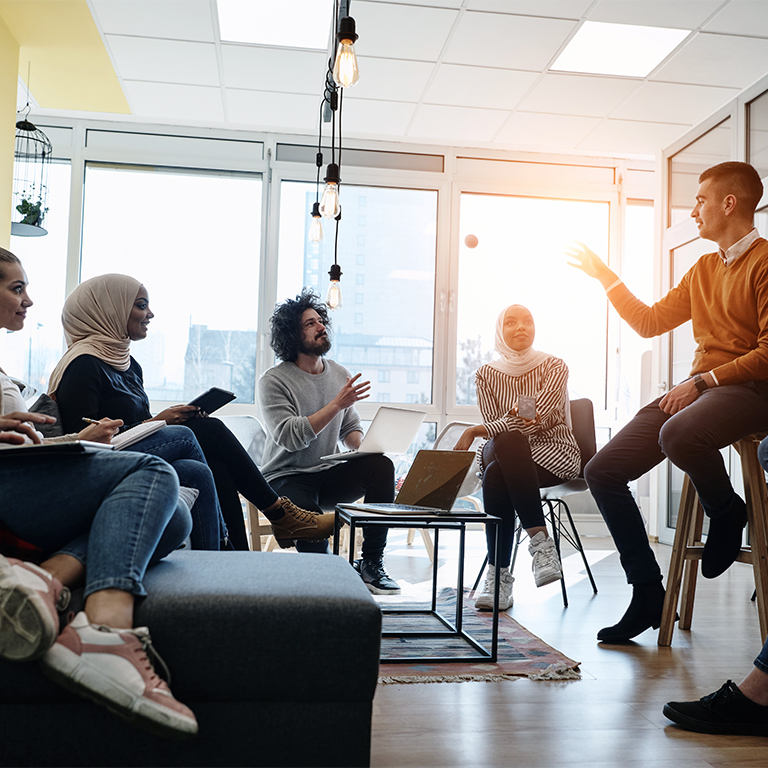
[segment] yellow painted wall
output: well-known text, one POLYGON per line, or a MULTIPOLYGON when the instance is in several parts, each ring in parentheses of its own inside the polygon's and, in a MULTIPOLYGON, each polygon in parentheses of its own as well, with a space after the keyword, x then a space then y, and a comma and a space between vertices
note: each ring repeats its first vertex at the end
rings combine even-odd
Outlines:
POLYGON ((18 72, 26 82, 29 63, 32 95, 41 108, 130 114, 130 109, 98 30, 85 0, 0 0, 0 17, 18 42, 18 72))
POLYGON ((13 158, 15 142, 16 104, 18 74, 19 45, 0 16, 0 246, 7 248, 10 243, 11 207, 13 186, 13 158))

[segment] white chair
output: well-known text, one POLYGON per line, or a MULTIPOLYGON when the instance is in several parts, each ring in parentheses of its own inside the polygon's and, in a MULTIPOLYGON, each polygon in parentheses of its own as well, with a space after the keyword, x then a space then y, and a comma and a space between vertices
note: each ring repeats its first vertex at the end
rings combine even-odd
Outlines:
MULTIPOLYGON (((237 438, 257 465, 261 464, 267 437, 265 428, 256 417, 249 415, 223 415, 218 417, 230 430, 237 438)), ((251 551, 271 551, 275 549, 276 545, 269 520, 247 499, 243 499, 246 506, 246 525, 251 551), (262 548, 262 537, 266 538, 262 548)))

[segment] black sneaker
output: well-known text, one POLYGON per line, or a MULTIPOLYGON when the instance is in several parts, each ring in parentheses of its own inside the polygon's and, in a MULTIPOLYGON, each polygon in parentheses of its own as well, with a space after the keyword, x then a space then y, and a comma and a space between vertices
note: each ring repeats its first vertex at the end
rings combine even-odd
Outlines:
POLYGON ((396 595, 401 593, 401 589, 398 585, 387 573, 384 566, 383 558, 372 560, 363 558, 354 561, 353 566, 360 574, 362 579, 371 593, 379 595, 396 595))
POLYGON ((747 698, 732 681, 728 680, 719 690, 693 702, 668 702, 663 709, 663 714, 677 724, 689 730, 710 734, 722 734, 768 736, 768 706, 761 706, 747 698))

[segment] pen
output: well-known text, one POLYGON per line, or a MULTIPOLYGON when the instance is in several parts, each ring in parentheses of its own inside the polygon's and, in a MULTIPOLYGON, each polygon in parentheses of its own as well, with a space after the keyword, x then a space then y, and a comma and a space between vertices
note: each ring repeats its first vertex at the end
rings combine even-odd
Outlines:
POLYGON ((101 422, 87 417, 82 417, 82 419, 81 420, 87 423, 92 424, 98 424, 101 422))

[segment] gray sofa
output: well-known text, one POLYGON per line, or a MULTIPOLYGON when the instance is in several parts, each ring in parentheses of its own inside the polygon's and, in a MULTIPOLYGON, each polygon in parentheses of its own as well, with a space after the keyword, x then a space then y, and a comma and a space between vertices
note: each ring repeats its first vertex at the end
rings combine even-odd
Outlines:
POLYGON ((145 581, 150 596, 137 603, 136 624, 150 626, 153 642, 171 670, 173 694, 193 709, 199 721, 199 735, 191 741, 178 742, 156 737, 136 729, 95 704, 69 693, 48 680, 35 663, 15 664, 0 662, 0 766, 364 766, 369 764, 372 702, 377 680, 382 613, 355 572, 343 558, 322 555, 236 552, 217 553, 181 550, 149 570, 145 581))

